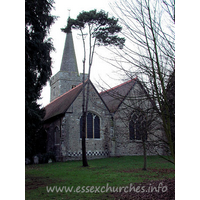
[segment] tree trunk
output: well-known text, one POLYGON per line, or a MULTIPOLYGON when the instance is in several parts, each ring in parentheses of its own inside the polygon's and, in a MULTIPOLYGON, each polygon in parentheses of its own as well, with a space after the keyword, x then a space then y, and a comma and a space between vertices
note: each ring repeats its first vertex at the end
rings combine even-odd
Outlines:
POLYGON ((86 144, 85 143, 86 133, 85 129, 86 131, 86 125, 85 127, 86 123, 86 112, 84 112, 83 117, 82 133, 82 162, 84 167, 88 166, 86 154, 86 144))
MULTIPOLYGON (((86 154, 86 145, 85 141, 86 135, 86 116, 87 118, 86 114, 87 115, 85 111, 85 83, 83 82, 83 95, 82 110, 82 114, 83 118, 82 123, 82 162, 84 167, 88 166, 86 154)), ((84 82, 84 76, 85 76, 83 73, 83 80, 84 82)))
POLYGON ((143 151, 144 161, 144 165, 142 170, 147 170, 147 161, 146 148, 146 142, 143 140, 142 144, 143 142, 143 151))
POLYGON ((81 30, 83 41, 84 52, 83 67, 83 88, 82 93, 83 91, 82 109, 82 114, 83 118, 82 123, 82 163, 84 167, 88 166, 86 154, 86 144, 85 140, 86 136, 86 122, 87 114, 85 110, 85 62, 86 58, 85 43, 83 32, 81 30))

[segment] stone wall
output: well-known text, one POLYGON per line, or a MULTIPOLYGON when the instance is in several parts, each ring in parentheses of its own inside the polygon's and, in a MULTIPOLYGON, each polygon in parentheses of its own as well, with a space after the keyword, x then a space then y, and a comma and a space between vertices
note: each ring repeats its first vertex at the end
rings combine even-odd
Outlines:
POLYGON ((51 152, 54 153, 57 161, 60 161, 60 151, 61 135, 61 125, 62 117, 59 117, 52 120, 45 124, 45 126, 44 126, 47 133, 47 152, 51 152))
MULTIPOLYGON (((96 90, 91 84, 90 87, 90 97, 88 111, 98 116, 100 120, 100 138, 86 138, 86 150, 88 159, 103 158, 111 156, 139 155, 143 155, 143 148, 141 140, 130 140, 129 133, 129 127, 130 115, 134 112, 134 108, 141 108, 146 109, 152 105, 148 100, 143 101, 142 100, 134 97, 142 96, 140 85, 136 84, 114 115, 110 113, 96 90)), ((80 119, 82 115, 82 92, 81 92, 67 111, 61 118, 61 116, 46 124, 48 135, 48 151, 55 151, 57 161, 78 160, 82 160, 82 140, 80 137, 80 119), (59 131, 60 136, 59 139, 55 137, 59 131)), ((163 133, 159 126, 159 121, 152 123, 152 129, 148 132, 147 143, 147 155, 154 155, 158 153, 163 154, 162 144, 158 145, 159 141, 157 141, 158 136, 163 138, 163 133)))
MULTIPOLYGON (((57 160, 63 161, 70 160, 78 160, 82 159, 82 140, 80 137, 80 119, 82 115, 82 92, 81 92, 67 111, 63 117, 58 119, 54 121, 49 124, 48 134, 50 140, 48 143, 48 149, 54 149, 54 151, 59 148, 60 152, 57 150, 56 153, 57 160), (51 137, 53 138, 55 128, 60 122, 61 119, 61 125, 60 127, 61 131, 60 140, 60 144, 58 145, 53 144, 51 137)), ((90 99, 88 107, 88 111, 98 116, 100 120, 100 138, 98 139, 86 138, 86 147, 87 155, 88 159, 108 157, 110 154, 109 131, 108 123, 110 119, 110 115, 105 105, 100 98, 96 90, 90 85, 90 99)))
MULTIPOLYGON (((141 88, 139 84, 136 84, 130 92, 126 98, 117 111, 114 116, 114 131, 113 142, 115 146, 113 155, 117 156, 128 155, 143 155, 143 148, 142 141, 140 140, 130 140, 129 125, 130 117, 133 112, 140 109, 144 111, 147 118, 147 120, 151 120, 152 114, 150 115, 151 108, 152 106, 151 102, 147 100, 146 95, 142 89, 141 88)), ((163 133, 158 125, 158 122, 153 122, 151 126, 147 131, 147 140, 146 144, 147 148, 147 155, 154 155, 158 153, 162 154, 162 150, 161 146, 154 144, 158 144, 158 136, 161 137, 163 133), (156 145, 156 150, 155 148, 156 145)))
POLYGON ((79 76, 78 73, 74 72, 70 72, 60 71, 52 77, 50 81, 51 93, 50 97, 50 101, 52 101, 61 95, 68 91, 72 89, 73 86, 75 86, 79 85, 82 81, 82 76, 79 76))

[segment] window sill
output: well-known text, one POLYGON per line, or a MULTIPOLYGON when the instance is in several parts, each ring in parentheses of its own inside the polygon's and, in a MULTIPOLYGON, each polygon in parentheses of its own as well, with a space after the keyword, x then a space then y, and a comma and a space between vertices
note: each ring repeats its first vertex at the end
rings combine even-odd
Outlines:
MULTIPOLYGON (((131 142, 142 143, 142 140, 128 140, 131 142)), ((148 140, 144 141, 147 142, 147 141, 148 140)))
MULTIPOLYGON (((102 138, 86 138, 86 140, 102 140, 102 138)), ((82 140, 82 138, 79 139, 82 140)))

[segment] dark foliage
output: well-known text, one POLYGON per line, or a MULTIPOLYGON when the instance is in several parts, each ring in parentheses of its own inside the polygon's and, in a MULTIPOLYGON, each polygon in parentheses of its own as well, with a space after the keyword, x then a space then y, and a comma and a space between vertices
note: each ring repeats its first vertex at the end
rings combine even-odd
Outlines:
POLYGON ((50 77, 51 75, 51 60, 50 53, 53 49, 53 46, 51 40, 47 38, 51 24, 55 21, 55 16, 51 16, 50 12, 53 7, 53 0, 26 0, 25 3, 25 119, 26 123, 25 130, 25 149, 26 157, 29 157, 37 153, 36 144, 38 136, 38 132, 41 126, 41 121, 45 114, 44 110, 37 104, 37 101, 40 97, 42 88, 50 77))
POLYGON ((84 11, 80 13, 77 17, 77 19, 73 19, 69 18, 68 20, 68 24, 66 28, 60 29, 65 32, 67 32, 66 33, 71 31, 71 28, 78 29, 83 29, 88 25, 94 25, 95 27, 92 33, 92 37, 97 39, 97 45, 102 45, 106 46, 109 45, 113 45, 121 47, 125 44, 125 39, 117 36, 117 35, 120 31, 121 33, 122 27, 118 25, 118 19, 113 18, 115 17, 110 18, 108 17, 108 13, 106 13, 102 10, 98 12, 96 10, 92 10, 88 12, 84 11))

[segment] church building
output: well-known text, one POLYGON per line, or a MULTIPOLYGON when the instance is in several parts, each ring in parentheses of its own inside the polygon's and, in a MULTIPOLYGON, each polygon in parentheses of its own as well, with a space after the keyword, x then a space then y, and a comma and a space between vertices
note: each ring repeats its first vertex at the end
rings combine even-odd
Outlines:
MULTIPOLYGON (((152 107, 152 100, 145 100, 145 102, 138 101, 138 96, 148 96, 144 89, 137 78, 134 78, 106 91, 99 93, 93 84, 88 78, 85 85, 89 84, 89 98, 86 128, 86 154, 88 159, 103 158, 113 156, 138 155, 143 155, 143 140, 145 138, 146 143, 158 143, 157 138, 162 136, 162 131, 157 128, 157 124, 155 122, 152 129, 154 134, 150 134, 150 131, 145 130, 145 136, 141 135, 138 123, 143 119, 136 108, 147 107, 152 107)), ((46 114, 44 118, 44 126, 47 133, 47 152, 54 152, 57 161, 78 160, 82 160, 82 137, 81 133, 82 127, 82 109, 83 89, 82 78, 83 74, 79 74, 77 64, 73 41, 72 32, 66 34, 66 38, 61 65, 60 71, 51 78, 50 83, 51 90, 50 99, 51 102, 45 107, 46 114)), ((152 155, 163 152, 162 148, 155 146, 147 148, 147 154, 152 155)))

